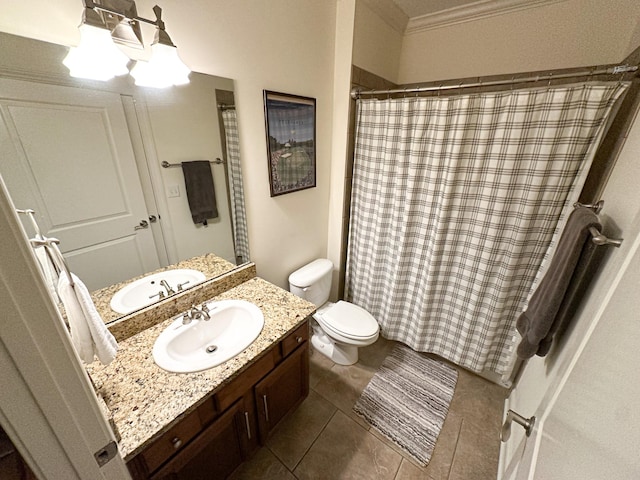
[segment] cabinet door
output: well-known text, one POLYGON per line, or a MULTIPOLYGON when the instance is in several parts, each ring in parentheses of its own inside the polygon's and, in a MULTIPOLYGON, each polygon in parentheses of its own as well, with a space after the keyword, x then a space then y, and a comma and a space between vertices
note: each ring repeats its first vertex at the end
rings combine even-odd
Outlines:
POLYGON ((283 417, 300 403, 308 395, 309 387, 309 368, 308 343, 306 341, 266 377, 256 385, 255 390, 259 428, 261 442, 265 441, 269 433, 283 417))
POLYGON ((246 458, 241 437, 243 430, 240 420, 243 414, 242 400, 239 400, 154 475, 150 480, 206 480, 226 478, 246 458))
POLYGON ((257 450, 259 446, 258 427, 253 389, 249 389, 245 394, 241 400, 238 401, 242 404, 242 409, 240 413, 240 422, 242 425, 240 438, 242 443, 243 449, 246 453, 248 455, 257 450))

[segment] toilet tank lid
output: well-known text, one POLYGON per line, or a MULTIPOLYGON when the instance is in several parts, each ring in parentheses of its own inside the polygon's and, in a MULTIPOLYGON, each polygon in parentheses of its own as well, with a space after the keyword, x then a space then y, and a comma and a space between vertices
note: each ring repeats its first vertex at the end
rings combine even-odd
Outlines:
POLYGON ((289 283, 297 287, 307 287, 316 282, 326 274, 333 269, 333 265, 331 261, 327 259, 317 259, 302 267, 290 274, 289 279, 289 283))

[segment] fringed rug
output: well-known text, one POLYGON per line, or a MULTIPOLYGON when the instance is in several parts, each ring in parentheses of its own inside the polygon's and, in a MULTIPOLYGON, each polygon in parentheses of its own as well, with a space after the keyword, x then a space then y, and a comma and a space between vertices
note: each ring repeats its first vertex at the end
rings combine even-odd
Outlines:
POLYGON ((399 344, 384 361, 381 367, 368 384, 352 409, 384 435, 408 453, 423 466, 427 465, 431 457, 437 439, 447 414, 454 391, 458 374, 456 370, 444 364, 412 350, 406 346, 399 344))

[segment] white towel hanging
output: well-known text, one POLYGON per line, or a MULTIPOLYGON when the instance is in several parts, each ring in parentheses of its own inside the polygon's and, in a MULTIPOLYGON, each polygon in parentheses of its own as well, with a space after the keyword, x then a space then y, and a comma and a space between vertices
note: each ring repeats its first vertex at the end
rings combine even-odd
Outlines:
POLYGON ((97 311, 88 290, 82 281, 72 273, 70 279, 65 271, 61 271, 58 286, 58 293, 64 305, 69 323, 72 342, 81 359, 86 363, 93 363, 95 355, 105 365, 110 363, 115 357, 118 347, 116 340, 106 327, 101 317, 97 311), (74 287, 69 281, 73 279, 74 287))

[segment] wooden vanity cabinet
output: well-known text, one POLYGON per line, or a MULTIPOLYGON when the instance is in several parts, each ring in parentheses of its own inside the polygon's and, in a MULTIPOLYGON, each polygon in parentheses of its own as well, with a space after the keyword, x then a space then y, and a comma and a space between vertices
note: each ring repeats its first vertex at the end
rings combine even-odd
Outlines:
POLYGON ((150 480, 205 480, 225 478, 244 460, 245 454, 241 438, 242 434, 242 428, 239 421, 243 408, 242 402, 238 401, 208 427, 203 430, 196 438, 177 454, 170 459, 166 464, 150 477, 150 480))
POLYGON ((193 412, 186 416, 134 458, 127 463, 134 480, 175 480, 224 479, 263 443, 276 425, 285 415, 299 405, 309 393, 309 368, 308 323, 305 322, 280 342, 272 347, 242 373, 210 397, 193 412))

